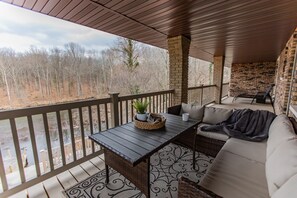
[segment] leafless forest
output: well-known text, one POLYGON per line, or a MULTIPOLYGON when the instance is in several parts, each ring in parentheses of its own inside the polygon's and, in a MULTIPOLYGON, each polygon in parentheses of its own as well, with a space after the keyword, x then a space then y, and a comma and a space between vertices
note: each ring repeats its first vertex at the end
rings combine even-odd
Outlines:
MULTIPOLYGON (((99 98, 106 97, 109 92, 118 92, 122 95, 140 93, 168 89, 168 67, 169 63, 167 51, 162 49, 146 45, 127 39, 119 38, 114 44, 104 51, 88 50, 76 43, 66 43, 63 48, 41 49, 36 47, 32 47, 25 52, 21 53, 17 53, 12 49, 4 48, 0 49, 0 108, 2 109, 41 105, 90 98, 99 98)), ((201 84, 207 84, 211 83, 210 75, 211 77, 212 68, 212 64, 196 59, 190 58, 189 79, 189 86, 197 86, 201 84)))

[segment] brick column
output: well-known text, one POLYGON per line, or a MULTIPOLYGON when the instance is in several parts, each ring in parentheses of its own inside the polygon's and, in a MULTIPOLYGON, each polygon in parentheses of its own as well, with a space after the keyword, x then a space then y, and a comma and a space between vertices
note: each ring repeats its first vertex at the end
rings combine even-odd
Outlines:
POLYGON ((215 95, 215 103, 220 104, 221 104, 223 81, 224 63, 224 57, 222 56, 214 56, 214 65, 213 78, 213 82, 216 86, 215 95))
MULTIPOLYGON (((295 31, 287 42, 285 47, 279 56, 276 63, 278 68, 277 69, 276 77, 275 81, 276 85, 275 90, 275 98, 274 105, 276 113, 276 114, 285 113, 287 110, 289 98, 290 83, 292 78, 292 74, 295 56, 295 52, 297 44, 297 29, 296 27, 295 31)), ((291 104, 293 105, 297 105, 297 85, 296 78, 297 80, 297 76, 296 72, 294 76, 293 74, 293 80, 291 98, 291 104)))
POLYGON ((185 37, 180 35, 180 36, 173 37, 168 39, 169 63, 169 85, 170 89, 175 89, 175 92, 173 98, 173 104, 171 105, 176 105, 181 104, 181 102, 187 103, 188 99, 188 57, 189 53, 190 41, 189 39, 185 37))

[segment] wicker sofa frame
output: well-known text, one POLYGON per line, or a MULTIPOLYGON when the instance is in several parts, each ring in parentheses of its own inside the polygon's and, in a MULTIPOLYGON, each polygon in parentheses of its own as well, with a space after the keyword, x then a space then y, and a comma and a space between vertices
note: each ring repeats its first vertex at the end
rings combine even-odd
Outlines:
MULTIPOLYGON (((216 157, 217 153, 218 153, 225 143, 225 141, 218 140, 210 138, 205 137, 200 135, 196 135, 196 137, 194 141, 196 151, 201 152, 207 155, 214 157, 216 157)), ((192 148, 193 142, 192 136, 183 136, 183 137, 176 140, 175 143, 185 146, 188 148, 192 148)), ((177 105, 168 108, 168 112, 169 114, 180 115, 181 107, 181 105, 177 105)))
POLYGON ((217 195, 211 191, 208 190, 199 185, 192 181, 184 177, 182 177, 179 179, 178 188, 178 198, 222 198, 222 197, 217 195))

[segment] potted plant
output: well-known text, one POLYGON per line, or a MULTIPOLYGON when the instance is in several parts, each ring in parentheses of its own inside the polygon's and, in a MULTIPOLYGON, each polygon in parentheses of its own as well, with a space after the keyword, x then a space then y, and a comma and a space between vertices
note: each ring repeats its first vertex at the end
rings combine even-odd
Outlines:
POLYGON ((133 107, 135 108, 136 112, 136 116, 137 120, 144 121, 148 120, 147 119, 147 113, 146 111, 149 104, 149 102, 145 100, 144 102, 139 101, 141 100, 137 100, 133 102, 133 107))

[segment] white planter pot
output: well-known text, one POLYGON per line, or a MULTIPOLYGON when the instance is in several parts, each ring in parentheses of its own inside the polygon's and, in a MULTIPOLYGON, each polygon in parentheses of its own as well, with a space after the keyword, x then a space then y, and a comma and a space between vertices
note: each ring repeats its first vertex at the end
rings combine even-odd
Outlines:
POLYGON ((136 117, 137 119, 141 121, 146 121, 147 119, 147 114, 138 114, 137 112, 136 117))

